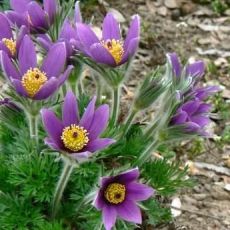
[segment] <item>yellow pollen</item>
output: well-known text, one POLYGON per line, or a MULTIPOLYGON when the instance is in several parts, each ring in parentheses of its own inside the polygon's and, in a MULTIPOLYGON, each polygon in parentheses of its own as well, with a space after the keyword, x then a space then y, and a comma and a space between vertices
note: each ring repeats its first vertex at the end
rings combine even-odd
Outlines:
POLYGON ((69 126, 64 128, 62 134, 61 138, 63 142, 65 147, 73 151, 78 151, 82 149, 83 149, 84 145, 85 147, 89 141, 87 130, 86 130, 82 127, 73 124, 69 126))
POLYGON ((111 40, 103 41, 101 42, 104 47, 108 50, 113 57, 117 65, 118 64, 121 62, 124 52, 123 46, 122 42, 118 40, 113 39, 111 40))
POLYGON ((104 195, 107 201, 113 204, 118 204, 123 202, 125 198, 126 192, 126 190, 125 185, 123 185, 119 183, 111 183, 106 189, 104 193, 104 195))
POLYGON ((45 83, 47 80, 46 74, 45 72, 41 72, 38 68, 31 68, 23 75, 22 80, 22 84, 29 96, 32 97, 36 94, 45 83))
POLYGON ((4 38, 3 37, 2 41, 9 50, 13 57, 16 53, 16 41, 14 41, 11 37, 10 39, 4 38))

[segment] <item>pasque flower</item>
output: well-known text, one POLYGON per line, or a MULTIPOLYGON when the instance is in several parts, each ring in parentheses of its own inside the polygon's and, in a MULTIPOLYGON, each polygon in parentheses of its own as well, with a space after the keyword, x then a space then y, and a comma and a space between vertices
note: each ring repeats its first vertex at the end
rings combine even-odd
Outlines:
POLYGON ((38 66, 37 62, 37 58, 34 44, 28 35, 25 35, 23 39, 19 49, 18 60, 18 67, 15 66, 12 61, 4 51, 1 51, 0 57, 3 73, 8 77, 18 93, 22 96, 30 98, 36 100, 42 100, 47 98, 50 96, 62 85, 69 75, 73 67, 69 66, 63 74, 61 74, 65 64, 66 58, 66 51, 64 43, 59 43, 55 44, 44 59, 42 65, 38 66))
POLYGON ((198 61, 192 64, 187 65, 182 71, 181 65, 177 56, 175 53, 172 53, 167 55, 170 65, 171 63, 171 68, 173 72, 173 76, 185 82, 188 77, 192 78, 190 86, 187 90, 180 95, 181 102, 178 107, 175 114, 172 118, 170 122, 171 125, 181 125, 185 127, 185 132, 198 134, 203 135, 209 135, 205 130, 206 125, 208 125, 210 121, 209 117, 209 113, 212 108, 210 104, 203 102, 211 95, 219 91, 219 87, 216 86, 200 87, 198 85, 200 78, 204 73, 205 68, 203 61, 198 61))
MULTIPOLYGON (((78 42, 76 30, 76 23, 82 22, 81 12, 80 9, 79 5, 79 1, 77 1, 75 5, 75 10, 74 17, 73 21, 72 21, 68 19, 65 20, 60 33, 58 40, 60 42, 65 42, 66 45, 67 57, 69 57, 73 54, 74 48, 75 50, 78 46, 78 42)), ((44 34, 38 36, 38 40, 42 47, 47 51, 52 47, 53 43, 51 39, 48 35, 44 34)))
POLYGON ((100 183, 100 188, 94 200, 93 204, 98 210, 102 210, 103 220, 104 225, 106 230, 110 230, 115 224, 117 217, 119 217, 127 221, 133 222, 138 224, 142 224, 142 217, 140 209, 136 203, 136 202, 146 200, 152 196, 154 192, 152 188, 146 185, 137 182, 139 175, 139 171, 137 167, 133 169, 125 172, 116 176, 106 177, 102 177, 100 183))
POLYGON ((41 113, 44 127, 47 132, 49 136, 45 139, 45 143, 55 150, 65 152, 70 156, 78 160, 86 158, 90 156, 94 152, 102 149, 108 146, 114 142, 114 140, 109 138, 99 138, 100 134, 104 131, 107 125, 109 117, 109 108, 106 104, 99 106, 96 110, 95 107, 96 97, 94 97, 89 103, 84 113, 80 119, 79 114, 77 101, 73 93, 70 91, 65 95, 64 103, 62 109, 62 121, 59 120, 51 110, 47 109, 42 109, 41 113))
POLYGON ((1 27, 0 34, 0 50, 2 50, 6 52, 10 57, 15 57, 17 54, 22 40, 25 34, 28 32, 26 27, 24 26, 21 27, 20 30, 17 35, 14 36, 10 23, 6 16, 2 13, 0 13, 0 29, 1 27))
POLYGON ((98 38, 89 25, 81 23, 76 23, 77 30, 77 34, 80 44, 80 50, 86 55, 90 57, 94 60, 99 63, 105 64, 114 67, 120 65, 124 63, 131 57, 135 54, 139 43, 140 23, 140 19, 138 15, 134 15, 126 37, 124 41, 121 36, 121 32, 120 27, 118 23, 112 14, 113 13, 108 13, 104 19, 102 27, 102 38, 98 38))
POLYGON ((43 1, 43 5, 39 4, 37 1, 27 0, 10 0, 10 5, 12 9, 12 10, 6 12, 7 17, 9 18, 12 23, 18 25, 16 26, 21 27, 23 25, 27 26, 33 32, 37 32, 42 33, 49 29, 53 22, 56 14, 57 12, 57 4, 56 0, 45 0, 43 1))

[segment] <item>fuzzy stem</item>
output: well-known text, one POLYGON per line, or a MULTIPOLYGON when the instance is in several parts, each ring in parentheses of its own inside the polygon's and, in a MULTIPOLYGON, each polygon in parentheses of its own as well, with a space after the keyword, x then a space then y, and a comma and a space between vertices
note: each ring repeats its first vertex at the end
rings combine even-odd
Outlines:
POLYGON ((127 118, 125 122, 125 125, 123 129, 123 134, 122 132, 121 138, 122 138, 126 135, 130 128, 132 124, 132 122, 137 113, 137 110, 133 109, 132 111, 127 118))
POLYGON ((115 88, 113 88, 113 98, 112 111, 111 122, 110 120, 111 124, 116 125, 118 117, 119 112, 120 96, 120 86, 119 86, 115 88))
POLYGON ((73 170, 74 166, 70 161, 66 160, 64 162, 64 166, 56 188, 52 205, 52 217, 54 218, 56 215, 59 207, 60 201, 61 199, 65 188, 73 170))
POLYGON ((28 113, 27 115, 29 123, 30 138, 35 141, 36 147, 38 144, 38 115, 33 115, 28 113))

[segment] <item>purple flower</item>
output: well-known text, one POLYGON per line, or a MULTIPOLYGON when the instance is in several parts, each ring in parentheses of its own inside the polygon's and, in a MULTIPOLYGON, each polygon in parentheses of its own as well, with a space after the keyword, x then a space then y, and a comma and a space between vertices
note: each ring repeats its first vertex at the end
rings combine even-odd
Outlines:
MULTIPOLYGON (((72 22, 68 19, 65 20, 60 33, 58 40, 60 42, 65 42, 67 54, 67 58, 71 56, 73 53, 75 48, 76 49, 77 49, 79 45, 78 46, 79 43, 76 32, 76 23, 82 22, 82 19, 79 5, 79 1, 77 1, 75 5, 75 13, 73 22, 72 22)), ((42 34, 44 35, 39 35, 38 39, 37 39, 43 48, 47 51, 51 48, 53 44, 54 44, 49 36, 42 34)))
POLYGON ((43 32, 47 31, 52 24, 56 15, 57 11, 57 4, 56 0, 44 0, 43 2, 43 6, 42 6, 38 3, 36 1, 28 0, 10 0, 10 3, 12 10, 6 12, 7 16, 13 24, 16 24, 20 28, 23 24, 24 25, 29 28, 33 32, 39 32, 43 33, 43 32))
POLYGON ((15 110, 20 111, 20 108, 13 102, 12 102, 10 98, 3 98, 5 99, 0 99, 0 106, 6 106, 10 108, 15 110))
POLYGON ((152 196, 154 192, 152 188, 143 184, 136 182, 139 176, 139 172, 138 167, 134 169, 130 170, 116 176, 109 177, 105 177, 101 178, 100 184, 100 188, 94 200, 93 204, 98 210, 102 210, 103 220, 104 225, 106 230, 110 230, 115 224, 117 216, 127 221, 133 222, 138 224, 142 224, 142 217, 140 209, 136 203, 136 202, 146 200, 152 196))
POLYGON ((99 138, 100 134, 104 131, 107 125, 109 117, 109 108, 106 104, 99 106, 95 111, 95 105, 96 97, 93 98, 88 105, 82 117, 79 117, 78 105, 75 96, 70 90, 66 95, 62 109, 62 121, 59 120, 51 110, 46 109, 42 109, 41 113, 44 126, 49 136, 45 139, 45 143, 53 149, 58 151, 62 151, 68 153, 72 157, 80 161, 82 159, 88 158, 93 152, 103 149, 113 143, 114 143, 114 139, 104 138, 99 138))
POLYGON ((77 23, 77 35, 80 42, 80 50, 86 55, 90 57, 97 62, 108 65, 114 67, 125 63, 128 59, 134 55, 138 47, 139 42, 140 26, 140 19, 138 15, 133 16, 131 24, 124 42, 123 41, 121 35, 120 27, 118 23, 112 14, 108 13, 104 19, 102 27, 102 39, 99 39, 96 35, 88 25, 81 23, 77 23))
MULTIPOLYGON (((188 64, 185 68, 185 73, 186 77, 194 77, 192 78, 201 77, 204 73, 205 69, 204 62, 202 61, 198 61, 191 64, 188 64)), ((178 78, 180 78, 182 74, 182 69, 181 64, 178 57, 176 53, 168 53, 167 56, 167 58, 172 68, 173 74, 173 76, 175 76, 178 78)))
POLYGON ((2 67, 4 74, 8 77, 18 93, 22 96, 30 98, 36 100, 42 100, 47 98, 51 95, 62 85, 69 75, 73 67, 69 66, 63 74, 61 74, 65 64, 66 58, 66 51, 64 43, 58 43, 52 47, 43 61, 43 62, 40 68, 37 64, 37 58, 34 44, 28 35, 25 35, 22 41, 21 45, 19 49, 18 60, 18 66, 16 67, 8 56, 3 50, 0 54, 0 59, 2 67))
POLYGON ((26 27, 24 26, 21 27, 17 37, 13 35, 12 30, 9 22, 6 16, 2 13, 0 13, 0 29, 1 27, 0 34, 0 50, 2 50, 6 52, 10 57, 16 57, 22 40, 24 36, 28 32, 26 27))
POLYGON ((185 127, 185 131, 189 133, 197 133, 201 135, 206 135, 205 130, 205 126, 209 124, 210 120, 208 116, 208 112, 209 113, 211 109, 211 105, 207 103, 205 103, 197 99, 198 100, 191 100, 182 105, 177 111, 176 115, 173 116, 171 120, 171 125, 182 125, 185 127))

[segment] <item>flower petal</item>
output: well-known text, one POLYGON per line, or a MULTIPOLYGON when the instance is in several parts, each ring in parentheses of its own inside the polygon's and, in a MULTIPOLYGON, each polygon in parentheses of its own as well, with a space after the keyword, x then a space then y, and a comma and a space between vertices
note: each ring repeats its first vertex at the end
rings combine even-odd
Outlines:
POLYGON ((84 152, 72 153, 68 155, 79 162, 77 163, 82 163, 87 161, 88 159, 93 153, 86 151, 84 152))
POLYGON ((115 143, 115 140, 107 138, 97 138, 99 139, 95 139, 89 142, 90 143, 86 146, 85 150, 92 152, 93 152, 103 149, 112 144, 115 143))
POLYGON ((97 138, 105 129, 107 125, 109 117, 109 106, 105 104, 106 105, 102 105, 96 109, 92 122, 92 123, 88 131, 89 133, 89 139, 92 140, 97 138))
POLYGON ((54 142, 53 139, 46 137, 44 141, 46 145, 47 145, 51 148, 55 150, 60 151, 61 150, 57 143, 54 142))
POLYGON ((106 230, 111 230, 112 228, 115 224, 117 216, 117 213, 115 207, 106 205, 106 207, 105 205, 102 211, 103 218, 103 222, 106 230))
POLYGON ((48 29, 48 23, 47 18, 45 13, 41 7, 37 2, 31 1, 27 7, 28 7, 28 14, 29 14, 32 25, 34 27, 41 29, 48 29))
POLYGON ((142 217, 140 209, 132 200, 126 200, 122 203, 123 204, 116 207, 117 209, 117 213, 119 217, 127 221, 133 222, 134 223, 141 224, 142 222, 142 217))
POLYGON ((30 0, 10 0, 10 5, 13 10, 19 13, 24 13, 26 10, 27 4, 31 3, 30 2, 30 0))
POLYGON ((139 37, 132 39, 129 43, 129 45, 122 58, 122 61, 118 64, 122 64, 124 63, 130 58, 133 56, 134 56, 134 55, 137 50, 139 43, 139 37))
POLYGON ((12 55, 10 51, 1 40, 0 42, 0 51, 4 51, 7 55, 8 57, 12 57, 12 55))
POLYGON ((169 62, 170 63, 175 76, 179 78, 181 75, 181 65, 178 57, 176 53, 168 53, 167 56, 167 58, 169 62))
POLYGON ((81 2, 77 1, 75 5, 75 9, 74 20, 76 24, 76 22, 81 23, 82 21, 82 17, 79 4, 81 2))
POLYGON ((210 119, 206 116, 199 115, 191 117, 191 121, 195 123, 201 127, 202 128, 208 124, 210 123, 210 119))
POLYGON ((39 42, 43 49, 44 49, 48 52, 50 48, 51 48, 53 44, 50 38, 51 37, 47 37, 49 36, 45 34, 41 34, 37 37, 37 41, 39 42))
POLYGON ((186 112, 185 111, 181 111, 174 116, 173 117, 171 120, 171 123, 174 124, 181 124, 185 122, 187 120, 188 116, 186 112))
POLYGON ((185 125, 185 129, 187 132, 198 133, 201 129, 199 125, 193 122, 187 122, 183 125, 185 125))
POLYGON ((11 79, 11 81, 17 92, 17 93, 21 95, 21 96, 28 97, 28 95, 23 86, 20 80, 16 79, 11 79))
POLYGON ((139 178, 140 173, 138 168, 134 168, 134 169, 129 170, 115 177, 116 180, 121 183, 125 183, 126 184, 134 181, 137 180, 138 176, 139 178))
POLYGON ((7 38, 9 39, 13 37, 12 32, 9 21, 8 20, 6 16, 2 13, 0 13, 0 39, 1 41, 3 38, 7 38))
POLYGON ((57 118, 53 111, 52 111, 48 109, 42 109, 41 111, 41 115, 44 127, 50 138, 59 148, 62 148, 63 146, 63 142, 62 144, 61 138, 62 132, 64 127, 60 120, 57 118))
POLYGON ((100 210, 104 207, 105 203, 103 195, 104 195, 103 188, 101 188, 100 190, 99 188, 97 195, 95 197, 93 202, 93 206, 97 208, 99 210, 100 210))
POLYGON ((23 25, 29 26, 29 24, 25 16, 20 13, 13 11, 6 11, 6 14, 9 19, 10 20, 12 24, 16 24, 19 28, 23 25))
POLYGON ((186 71, 186 76, 196 77, 200 77, 204 74, 205 68, 204 62, 202 61, 198 61, 194 63, 187 66, 186 71))
POLYGON ((66 52, 65 43, 63 42, 55 44, 50 48, 50 49, 44 61, 43 62, 41 69, 46 73, 48 77, 57 77, 61 72, 65 64, 66 58, 66 52))
POLYGON ((71 65, 69 65, 63 74, 62 74, 58 77, 58 81, 59 83, 58 82, 59 87, 64 83, 69 76, 71 72, 74 67, 71 65))
POLYGON ((96 98, 95 95, 89 103, 79 123, 79 125, 83 127, 88 130, 91 125, 94 115, 95 107, 96 98))
POLYGON ((83 47, 83 52, 85 51, 88 56, 90 53, 89 51, 91 46, 95 43, 100 43, 100 42, 96 35, 88 25, 81 23, 76 23, 77 35, 78 38, 80 42, 82 47, 83 47))
POLYGON ((115 18, 114 17, 112 13, 108 13, 104 19, 102 27, 102 36, 105 41, 109 39, 112 40, 112 39, 119 40, 121 39, 120 34, 120 29, 119 24, 115 18))
POLYGON ((94 61, 105 64, 112 66, 116 66, 116 63, 113 57, 105 47, 100 43, 97 43, 93 44, 90 48, 90 52, 91 56, 96 60, 94 61))
POLYGON ((75 27, 74 29, 73 27, 69 21, 69 20, 66 19, 63 24, 60 34, 60 38, 62 39, 63 38, 68 41, 70 41, 72 39, 77 39, 77 35, 75 27))
POLYGON ((213 106, 207 103, 202 103, 199 107, 196 112, 196 114, 204 113, 208 113, 211 109, 212 107, 213 106))
POLYGON ((49 22, 50 24, 53 23, 57 10, 57 4, 56 0, 44 0, 43 2, 44 6, 44 10, 48 13, 49 18, 49 22))
POLYGON ((196 112, 196 111, 199 107, 200 105, 200 101, 196 100, 198 101, 189 101, 182 105, 181 108, 181 109, 187 113, 189 115, 191 115, 196 112))
POLYGON ((62 109, 62 118, 64 126, 70 126, 72 124, 77 124, 79 121, 78 104, 75 96, 72 91, 68 91, 65 97, 64 102, 62 109))
POLYGON ((18 56, 19 62, 19 68, 22 75, 27 72, 30 68, 35 68, 37 65, 37 59, 36 54, 35 47, 32 41, 28 35, 25 35, 22 41, 19 51, 19 58, 18 56))
POLYGON ((4 51, 0 51, 0 60, 2 68, 2 69, 5 74, 9 79, 12 78, 20 80, 21 78, 19 73, 8 56, 4 51))
POLYGON ((21 25, 21 27, 18 34, 16 42, 16 47, 17 53, 19 51, 22 41, 25 35, 29 33, 28 28, 27 27, 23 25, 22 27, 21 25))
POLYGON ((140 19, 139 15, 134 15, 132 20, 128 31, 127 34, 126 38, 124 42, 124 50, 128 49, 130 41, 135 38, 139 37, 140 33, 140 19))
POLYGON ((154 193, 154 189, 146 185, 138 183, 133 182, 127 185, 127 197, 129 200, 140 201, 146 200, 151 197, 154 193))
POLYGON ((33 98, 33 99, 38 100, 42 100, 48 98, 50 96, 57 90, 58 86, 58 81, 56 77, 51 77, 41 88, 35 95, 33 98))

